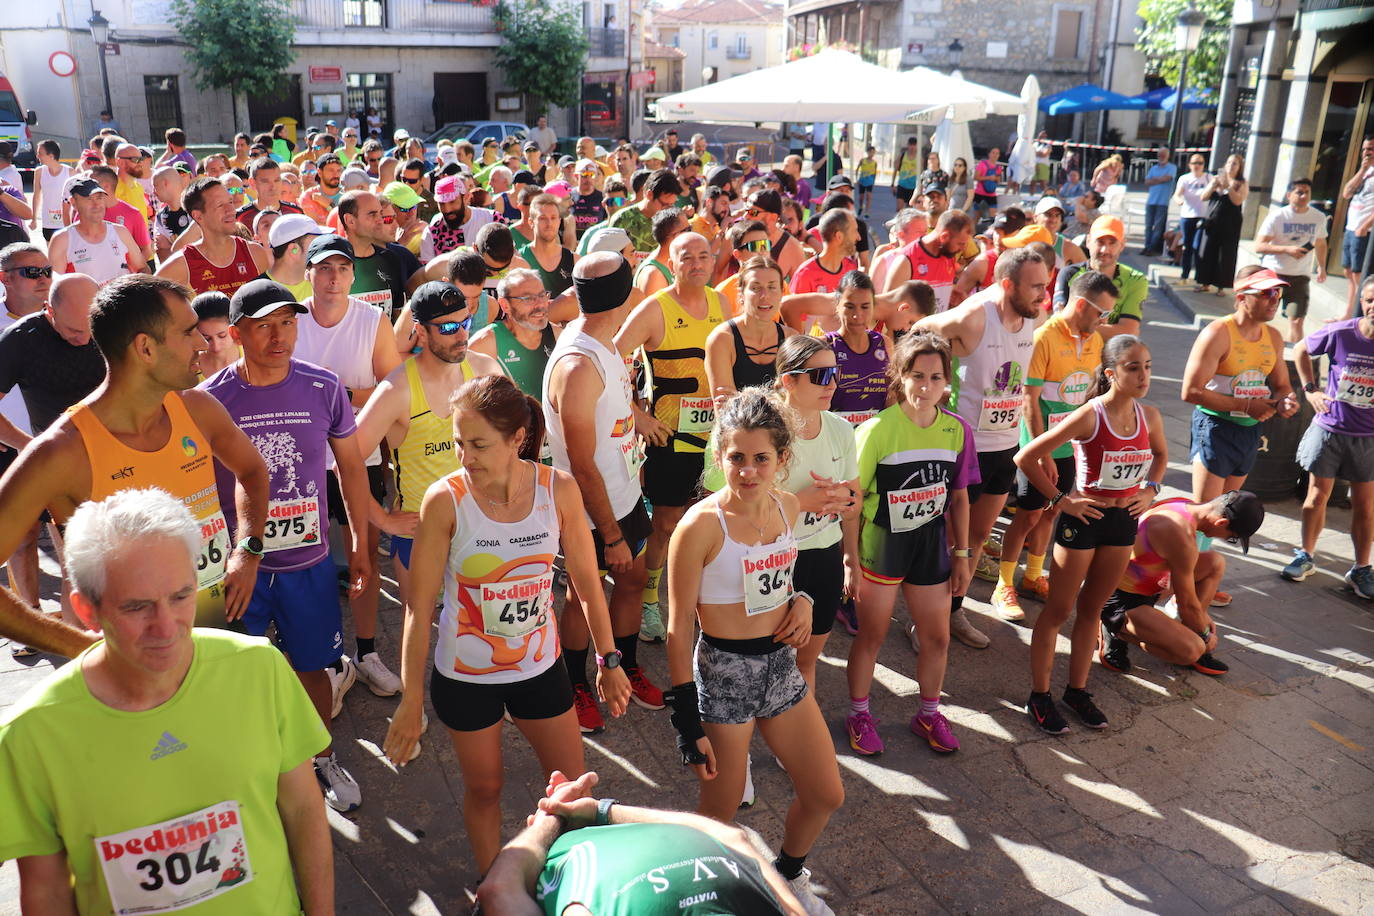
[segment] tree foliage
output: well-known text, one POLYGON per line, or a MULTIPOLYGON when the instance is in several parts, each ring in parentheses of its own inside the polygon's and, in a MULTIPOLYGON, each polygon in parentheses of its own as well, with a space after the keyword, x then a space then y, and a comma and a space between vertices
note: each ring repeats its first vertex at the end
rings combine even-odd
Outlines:
POLYGON ((1188 85, 1201 89, 1219 90, 1227 55, 1233 4, 1230 0, 1141 0, 1137 12, 1144 23, 1136 29, 1138 40, 1137 48, 1151 61, 1154 71, 1166 80, 1171 87, 1177 85, 1182 54, 1176 49, 1175 35, 1177 16, 1189 6, 1195 6, 1207 17, 1198 49, 1189 56, 1188 71, 1188 85))
MULTIPOLYGON (((496 63, 503 69, 507 84, 535 100, 566 108, 576 106, 581 98, 581 83, 589 44, 581 23, 580 7, 541 0, 502 0, 495 8, 496 24, 502 35, 502 42, 495 52, 496 63)), ((540 107, 532 101, 531 108, 540 107)))
POLYGON ((193 81, 198 89, 228 88, 236 93, 249 87, 259 94, 272 94, 286 85, 285 69, 293 60, 294 20, 287 0, 171 0, 171 20, 189 47, 185 55, 193 68, 193 81))

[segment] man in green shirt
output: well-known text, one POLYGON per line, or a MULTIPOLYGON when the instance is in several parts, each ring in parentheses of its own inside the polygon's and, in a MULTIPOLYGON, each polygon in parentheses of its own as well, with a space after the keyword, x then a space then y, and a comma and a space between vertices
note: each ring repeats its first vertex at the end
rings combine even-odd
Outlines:
POLYGON ((636 250, 642 253, 652 252, 656 246, 652 228, 653 216, 662 209, 673 207, 677 199, 683 192, 682 184, 674 173, 664 168, 652 173, 646 183, 642 200, 617 212, 609 222, 609 226, 624 229, 630 236, 636 250))
POLYGON ((1055 310, 1061 310, 1070 303, 1069 285, 1079 272, 1089 267, 1111 278, 1116 286, 1119 294, 1114 309, 1097 329, 1104 341, 1119 334, 1139 335, 1142 318, 1142 306, 1148 292, 1148 280, 1142 272, 1119 263, 1118 259, 1125 246, 1125 226, 1119 218, 1111 216, 1100 216, 1092 223, 1087 241, 1089 262, 1069 265, 1060 270, 1056 280, 1053 301, 1055 310))
POLYGON ((519 389, 537 400, 541 399, 544 371, 559 333, 549 321, 550 296, 537 271, 516 267, 498 282, 498 302, 503 318, 485 328, 474 336, 468 346, 471 350, 494 358, 519 389))

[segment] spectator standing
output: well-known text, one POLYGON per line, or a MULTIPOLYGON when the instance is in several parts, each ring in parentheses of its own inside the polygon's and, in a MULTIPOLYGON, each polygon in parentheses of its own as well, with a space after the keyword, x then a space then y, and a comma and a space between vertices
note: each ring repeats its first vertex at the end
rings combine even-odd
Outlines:
POLYGON ((1183 253, 1181 264, 1181 279, 1186 282, 1196 261, 1200 230, 1205 209, 1201 196, 1202 191, 1211 183, 1212 177, 1205 172, 1206 160, 1201 154, 1195 153, 1189 156, 1189 172, 1177 178, 1173 199, 1179 206, 1183 253))
POLYGON ((1310 205, 1312 189, 1310 179, 1298 178, 1291 181, 1287 194, 1288 205, 1272 209, 1257 234, 1255 250, 1262 255, 1261 264, 1274 270, 1289 285, 1282 290, 1282 308, 1290 326, 1285 341, 1295 343, 1304 338, 1304 320, 1308 309, 1310 280, 1315 259, 1318 284, 1326 281, 1327 234, 1328 226, 1326 214, 1310 205))
POLYGON ((553 152, 557 144, 557 133, 548 126, 548 120, 546 116, 540 116, 537 120, 537 125, 530 133, 530 139, 538 145, 538 149, 543 155, 548 156, 553 152))
POLYGON ((1236 259, 1241 233, 1242 206, 1248 194, 1248 184, 1243 176, 1244 158, 1236 153, 1226 159, 1225 167, 1213 179, 1200 195, 1206 206, 1199 249, 1195 291, 1205 291, 1214 286, 1218 295, 1231 286, 1236 272, 1236 259))
MULTIPOLYGON (((947 209, 967 210, 971 189, 971 182, 966 160, 962 157, 957 157, 954 161, 946 196, 947 204, 947 209)), ((932 219, 936 214, 932 213, 932 219)))
POLYGON ((997 185, 1004 178, 1005 168, 999 161, 1000 149, 993 146, 989 151, 986 158, 978 162, 975 168, 972 204, 972 211, 975 216, 984 216, 995 218, 998 208, 997 185))
POLYGON ((1147 189, 1146 216, 1146 235, 1141 255, 1148 257, 1157 257, 1162 253, 1171 195, 1171 186, 1175 183, 1177 168, 1170 160, 1170 149, 1162 146, 1157 152, 1157 159, 1147 172, 1144 183, 1147 189))
POLYGON ((1051 159, 1053 145, 1048 136, 1048 131, 1041 130, 1034 142, 1035 174, 1034 184, 1032 189, 1033 193, 1044 193, 1049 190, 1051 179, 1051 159))
POLYGON ((927 168, 920 174, 918 181, 919 194, 924 196, 928 188, 932 186, 948 186, 949 176, 941 167, 940 159, 938 152, 932 151, 926 157, 927 168))
POLYGON ((1120 155, 1114 154, 1104 160, 1095 168, 1091 181, 1091 188, 1104 196, 1108 188, 1119 182, 1124 169, 1124 164, 1120 155))
POLYGON ((1342 188, 1342 198, 1349 200, 1342 244, 1342 264, 1348 283, 1346 319, 1356 317, 1357 285, 1367 260, 1371 225, 1374 226, 1374 136, 1366 138, 1362 143, 1360 163, 1355 173, 1342 188))
POLYGON ((906 208, 915 194, 920 174, 920 159, 918 139, 909 135, 905 147, 899 151, 894 165, 892 186, 894 195, 899 202, 898 209, 906 208))

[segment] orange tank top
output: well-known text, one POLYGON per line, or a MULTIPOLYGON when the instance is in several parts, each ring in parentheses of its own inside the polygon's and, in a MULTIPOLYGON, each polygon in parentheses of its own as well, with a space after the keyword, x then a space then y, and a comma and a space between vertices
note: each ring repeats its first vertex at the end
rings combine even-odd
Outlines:
POLYGON ((110 432, 83 401, 67 412, 83 440, 91 470, 91 499, 99 501, 122 489, 157 487, 180 499, 201 526, 201 548, 197 559, 197 626, 224 626, 224 583, 231 538, 219 501, 210 444, 188 412, 179 393, 169 392, 162 403, 172 425, 166 444, 152 452, 130 448, 110 432))

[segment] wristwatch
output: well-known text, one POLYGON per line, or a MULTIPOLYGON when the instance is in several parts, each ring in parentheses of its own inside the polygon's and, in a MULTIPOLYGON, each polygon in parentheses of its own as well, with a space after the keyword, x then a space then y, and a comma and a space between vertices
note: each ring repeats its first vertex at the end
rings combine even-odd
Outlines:
POLYGON ((1315 381, 1310 381, 1305 383, 1303 387, 1305 392, 1312 393, 1319 391, 1321 386, 1315 381))
POLYGON ((597 811, 594 826, 608 826, 610 823, 610 811, 613 806, 618 804, 618 800, 613 798, 602 798, 597 801, 597 811))
POLYGON ((971 548, 956 548, 951 551, 951 556, 954 558, 966 559, 971 558, 972 554, 971 548))
POLYGON ((264 545, 262 540, 255 536, 250 535, 243 538, 238 542, 237 547, 242 550, 259 558, 264 557, 264 545))
POLYGON ((612 650, 604 655, 596 654, 596 661, 599 668, 610 669, 615 669, 620 667, 622 662, 623 654, 620 650, 612 650))
POLYGON ((1161 490, 1162 486, 1161 482, 1147 480, 1142 486, 1153 489, 1158 494, 1161 490))

